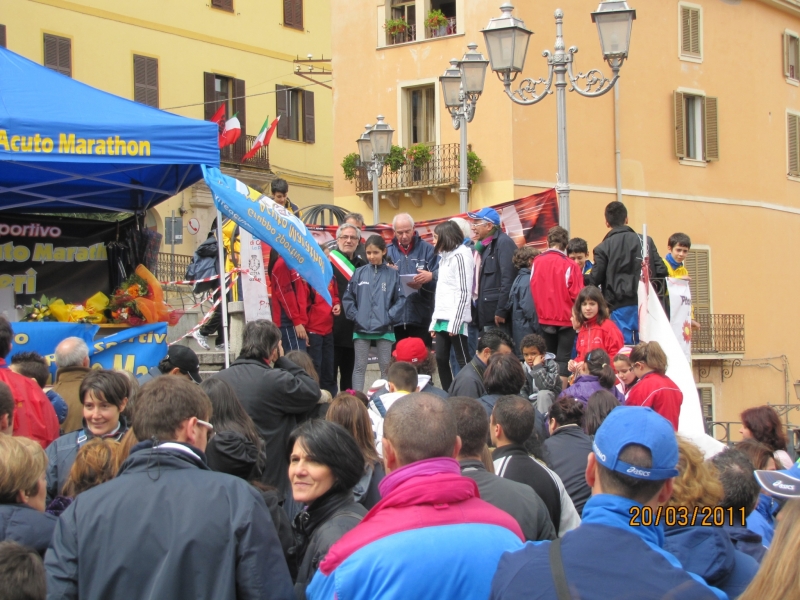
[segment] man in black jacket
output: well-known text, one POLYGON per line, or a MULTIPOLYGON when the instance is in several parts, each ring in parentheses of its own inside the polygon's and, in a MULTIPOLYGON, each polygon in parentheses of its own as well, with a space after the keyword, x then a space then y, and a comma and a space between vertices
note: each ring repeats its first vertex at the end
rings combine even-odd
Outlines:
POLYGON ((513 341, 508 334, 499 329, 495 328, 482 333, 479 338, 476 355, 456 376, 448 391, 450 397, 457 396, 463 396, 477 399, 487 394, 483 381, 483 376, 490 356, 495 353, 504 354, 511 354, 514 349, 513 341))
POLYGON ((517 275, 517 270, 513 262, 513 256, 517 248, 513 240, 502 231, 499 213, 494 208, 484 208, 475 212, 469 212, 468 216, 472 220, 471 227, 478 240, 475 245, 475 281, 477 285, 473 284, 473 320, 482 332, 488 327, 498 327, 510 333, 510 311, 506 308, 513 283, 517 275))
POLYGON ((555 538, 555 531, 547 509, 542 500, 530 487, 488 472, 481 459, 482 454, 486 451, 486 441, 489 435, 489 419, 483 406, 475 399, 464 397, 455 397, 450 399, 450 404, 456 416, 458 433, 463 443, 458 457, 462 474, 474 480, 478 486, 481 499, 508 513, 517 521, 525 536, 526 541, 551 540, 555 538))
POLYGON ((260 435, 265 442, 267 463, 262 479, 265 484, 278 488, 279 496, 291 501, 291 487, 289 483, 286 450, 290 433, 296 426, 299 417, 309 412, 318 402, 321 394, 319 386, 302 368, 283 356, 280 329, 271 321, 258 320, 247 323, 244 330, 241 354, 231 366, 214 375, 230 384, 246 411, 254 421, 260 435))
POLYGON ((146 440, 134 446, 115 479, 80 494, 61 516, 45 559, 48 598, 102 600, 149 598, 228 600, 246 598, 294 599, 291 578, 268 510, 259 492, 241 479, 208 470, 203 452, 212 433, 210 400, 197 385, 178 377, 160 377, 143 386, 138 394, 134 429, 138 438, 146 440))
MULTIPOLYGON (((605 211, 606 226, 611 229, 600 244, 594 249, 594 264, 590 277, 593 285, 600 287, 611 311, 611 319, 619 328, 623 334, 626 346, 638 343, 638 288, 642 270, 642 238, 628 224, 627 208, 620 202, 614 201, 607 205, 605 211)), ((651 279, 663 280, 669 275, 652 239, 648 236, 649 275, 651 279)))

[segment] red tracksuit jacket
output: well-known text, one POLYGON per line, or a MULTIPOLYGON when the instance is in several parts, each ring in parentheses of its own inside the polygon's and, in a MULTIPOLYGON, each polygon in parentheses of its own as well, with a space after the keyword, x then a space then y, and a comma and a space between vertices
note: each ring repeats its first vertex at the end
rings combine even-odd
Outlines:
POLYGON ((334 319, 332 312, 332 307, 340 303, 336 281, 334 276, 329 283, 328 290, 332 300, 332 305, 328 305, 322 296, 309 287, 308 323, 306 327, 307 332, 323 336, 325 335, 332 334, 334 319))
POLYGON ((683 397, 681 391, 673 381, 664 375, 651 371, 643 376, 630 390, 625 403, 628 406, 648 406, 672 423, 673 428, 677 431, 679 418, 683 397))
POLYGON ((584 362, 587 354, 594 349, 601 348, 607 353, 612 361, 624 345, 624 339, 622 334, 618 327, 609 319, 604 320, 602 324, 598 325, 596 317, 585 322, 577 334, 577 351, 576 362, 584 362))
POLYGON ((271 305, 273 322, 278 326, 282 326, 282 316, 285 312, 294 326, 300 325, 307 326, 308 316, 307 302, 308 298, 308 288, 306 283, 297 272, 288 268, 283 258, 279 258, 274 264, 270 277, 272 296, 272 301, 271 305))
POLYGON ((572 308, 579 293, 584 286, 582 273, 576 263, 559 250, 552 248, 535 257, 532 265, 531 288, 540 324, 560 327, 571 326, 572 308))

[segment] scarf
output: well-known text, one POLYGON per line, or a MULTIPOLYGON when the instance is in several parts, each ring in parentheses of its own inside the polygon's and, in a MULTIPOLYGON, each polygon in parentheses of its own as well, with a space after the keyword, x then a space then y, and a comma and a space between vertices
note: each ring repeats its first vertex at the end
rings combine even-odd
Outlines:
POLYGON ((412 239, 410 243, 407 248, 404 248, 399 242, 396 237, 393 241, 394 245, 398 248, 403 255, 408 256, 411 252, 413 250, 416 236, 412 236, 412 239))
POLYGON ((678 268, 682 266, 684 264, 678 262, 672 257, 671 253, 668 253, 665 257, 665 258, 672 268, 673 270, 678 268))
POLYGON ((414 477, 427 476, 445 473, 451 473, 460 474, 460 468, 459 464, 455 459, 442 457, 429 459, 415 462, 404 466, 388 474, 379 484, 379 489, 382 498, 386 498, 389 494, 402 484, 414 477))
POLYGON ((494 240, 497 230, 496 226, 490 235, 483 239, 476 242, 474 246, 475 251, 481 256, 484 251, 491 243, 494 240))

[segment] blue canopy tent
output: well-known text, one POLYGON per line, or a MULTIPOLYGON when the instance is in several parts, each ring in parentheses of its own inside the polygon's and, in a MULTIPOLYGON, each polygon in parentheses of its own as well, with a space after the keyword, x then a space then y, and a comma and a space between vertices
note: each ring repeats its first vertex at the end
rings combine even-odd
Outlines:
POLYGON ((178 116, 107 93, 57 73, 0 47, 0 209, 24 212, 71 212, 128 211, 140 214, 203 178, 200 164, 219 167, 218 126, 214 123, 178 116))

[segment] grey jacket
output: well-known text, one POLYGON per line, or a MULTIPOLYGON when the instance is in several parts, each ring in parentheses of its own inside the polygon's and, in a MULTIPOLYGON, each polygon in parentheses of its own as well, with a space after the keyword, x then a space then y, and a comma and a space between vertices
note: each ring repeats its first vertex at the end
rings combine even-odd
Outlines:
POLYGON ((549 511, 542 500, 531 487, 496 475, 488 472, 480 460, 459 460, 462 474, 472 479, 477 483, 481 499, 511 515, 518 523, 527 541, 553 540, 556 536, 555 529, 550 518, 549 511))
POLYGON ((384 264, 378 266, 368 265, 358 268, 351 279, 342 299, 343 310, 347 318, 355 323, 353 331, 364 334, 383 334, 392 332, 395 325, 402 323, 402 317, 406 302, 406 298, 401 291, 398 271, 384 264))
POLYGON ((461 369, 454 379, 448 391, 450 397, 461 396, 477 399, 486 395, 486 391, 483 381, 483 374, 487 366, 476 356, 461 369))
POLYGON ((58 519, 54 516, 37 510, 25 504, 0 504, 0 541, 12 541, 34 549, 43 556, 50 543, 58 519))
POLYGON ((517 248, 513 240, 503 232, 497 231, 495 238, 483 252, 481 259, 478 288, 479 294, 477 305, 477 321, 474 317, 472 322, 477 324, 480 330, 487 326, 494 326, 496 315, 508 320, 510 315, 507 307, 511 289, 517 274, 517 270, 513 263, 513 256, 517 248))
POLYGON ((541 332, 532 295, 530 284, 531 273, 529 268, 524 268, 519 270, 518 274, 512 286, 506 308, 511 317, 511 330, 517 356, 522 360, 522 349, 521 342, 526 335, 535 333, 540 334, 541 332))
POLYGON ((560 477, 579 515, 581 515, 584 506, 591 496, 591 490, 585 478, 587 456, 593 451, 591 438, 579 427, 570 425, 558 428, 544 443, 547 453, 548 464, 560 477))
POLYGON ((61 516, 45 559, 48 599, 108 600, 134 598, 151 598, 227 600, 249 598, 289 600, 293 598, 292 583, 275 529, 263 499, 256 489, 236 477, 210 471, 205 464, 202 452, 189 446, 172 442, 153 449, 150 441, 136 445, 116 478, 80 494, 61 516))
POLYGON ((435 254, 433 246, 423 240, 415 232, 411 250, 407 255, 402 252, 396 239, 387 246, 387 256, 398 268, 398 274, 417 274, 419 270, 424 270, 434 273, 434 278, 414 293, 408 296, 405 306, 397 325, 411 325, 428 327, 431 322, 434 306, 435 293, 437 282, 436 278, 438 267, 439 257, 435 254))

